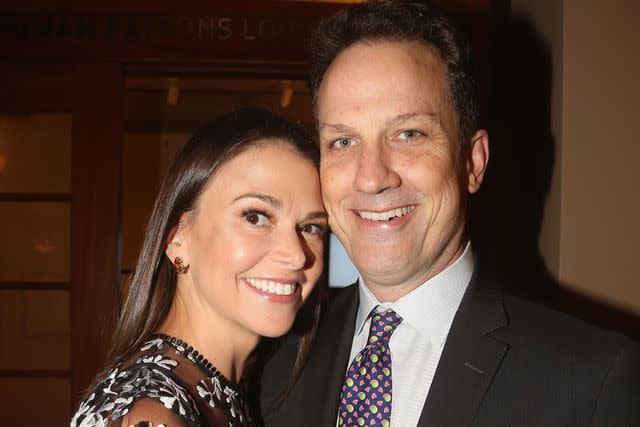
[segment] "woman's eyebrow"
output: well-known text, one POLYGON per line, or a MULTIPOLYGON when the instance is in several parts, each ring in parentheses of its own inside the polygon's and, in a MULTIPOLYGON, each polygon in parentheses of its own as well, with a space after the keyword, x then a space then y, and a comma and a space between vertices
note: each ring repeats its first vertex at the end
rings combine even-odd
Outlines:
POLYGON ((320 219, 325 219, 325 221, 328 217, 325 211, 313 211, 315 212, 310 212, 305 218, 304 220, 306 221, 320 219))
POLYGON ((282 207, 283 203, 281 200, 269 195, 261 193, 245 193, 235 198, 233 202, 248 198, 258 199, 270 205, 275 209, 278 209, 282 207))

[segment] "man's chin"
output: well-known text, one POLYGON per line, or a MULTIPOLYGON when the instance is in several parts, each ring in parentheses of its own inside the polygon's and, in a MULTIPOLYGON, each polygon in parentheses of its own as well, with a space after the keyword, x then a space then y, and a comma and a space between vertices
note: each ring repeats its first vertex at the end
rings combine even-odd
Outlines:
POLYGON ((410 278, 411 266, 405 262, 377 262, 374 260, 366 263, 356 263, 356 268, 367 284, 371 283, 381 287, 388 287, 390 288, 404 285, 410 278))

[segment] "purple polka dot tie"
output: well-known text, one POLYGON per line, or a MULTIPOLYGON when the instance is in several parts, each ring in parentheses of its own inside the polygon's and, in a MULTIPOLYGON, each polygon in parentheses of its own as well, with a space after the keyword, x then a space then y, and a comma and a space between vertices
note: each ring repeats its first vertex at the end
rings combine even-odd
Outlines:
POLYGON ((349 368, 342 389, 338 419, 338 426, 379 426, 386 427, 390 426, 392 399, 391 355, 388 346, 391 336, 402 320, 393 310, 378 311, 378 306, 370 313, 371 325, 367 344, 364 349, 357 354, 349 368))

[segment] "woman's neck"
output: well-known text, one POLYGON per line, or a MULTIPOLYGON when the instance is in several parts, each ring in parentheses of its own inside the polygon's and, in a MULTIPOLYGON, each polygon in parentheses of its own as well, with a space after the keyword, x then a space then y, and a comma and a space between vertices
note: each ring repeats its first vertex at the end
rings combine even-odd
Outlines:
POLYGON ((182 340, 189 344, 206 358, 228 379, 236 383, 240 382, 247 359, 259 341, 259 336, 251 333, 228 318, 224 318, 208 310, 200 310, 196 309, 186 310, 186 306, 180 298, 176 296, 170 312, 158 331, 182 340))

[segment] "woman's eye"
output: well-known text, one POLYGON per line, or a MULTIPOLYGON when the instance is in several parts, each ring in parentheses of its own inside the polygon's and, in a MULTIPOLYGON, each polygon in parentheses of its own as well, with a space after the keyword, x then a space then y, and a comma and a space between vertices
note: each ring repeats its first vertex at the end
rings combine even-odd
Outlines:
POLYGON ((345 138, 342 138, 335 140, 332 145, 336 148, 341 149, 347 148, 351 146, 355 142, 351 139, 345 138))
POLYGON ((402 139, 413 139, 423 135, 422 133, 416 130, 410 129, 411 130, 406 130, 401 132, 398 136, 402 139))
POLYGON ((246 221, 254 225, 259 226, 264 226, 268 225, 269 221, 269 217, 264 213, 256 212, 249 212, 244 214, 246 221))
POLYGON ((312 234, 323 234, 326 228, 322 226, 317 224, 303 224, 299 226, 299 230, 302 232, 312 234))

